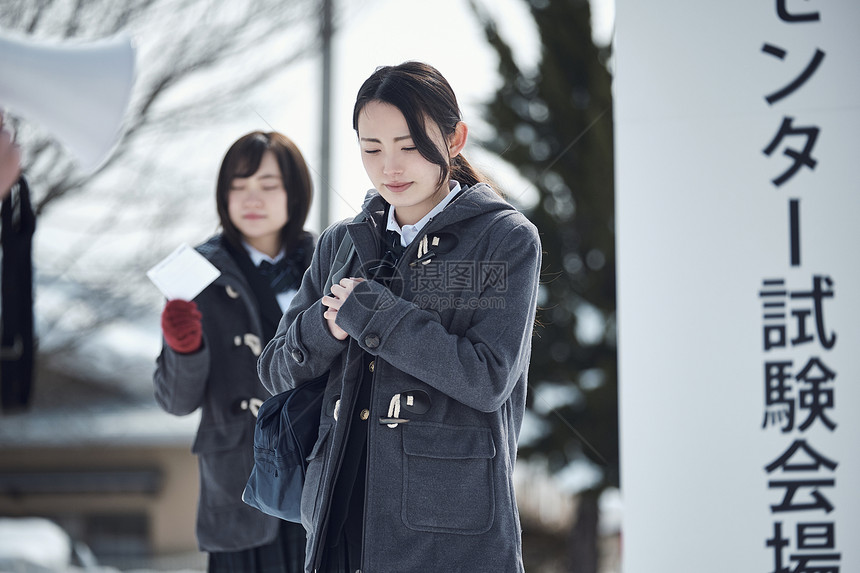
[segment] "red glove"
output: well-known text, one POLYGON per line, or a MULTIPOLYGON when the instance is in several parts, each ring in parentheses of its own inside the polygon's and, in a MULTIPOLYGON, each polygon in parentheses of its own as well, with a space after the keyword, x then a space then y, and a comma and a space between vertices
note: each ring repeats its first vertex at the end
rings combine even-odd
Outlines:
POLYGON ((161 325, 164 337, 167 343, 174 351, 185 354, 194 352, 200 348, 202 341, 202 326, 201 321, 202 317, 195 302, 176 299, 168 301, 162 313, 161 320, 161 325))

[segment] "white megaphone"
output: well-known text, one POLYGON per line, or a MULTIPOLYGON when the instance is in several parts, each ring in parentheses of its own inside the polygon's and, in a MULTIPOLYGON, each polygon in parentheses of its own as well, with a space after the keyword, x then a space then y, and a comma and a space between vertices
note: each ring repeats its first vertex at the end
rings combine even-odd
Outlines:
POLYGON ((129 38, 121 35, 109 39, 86 43, 48 44, 21 37, 13 38, 0 36, 0 107, 36 123, 49 132, 77 158, 78 167, 88 173, 97 169, 108 157, 119 139, 134 80, 135 50, 129 38))

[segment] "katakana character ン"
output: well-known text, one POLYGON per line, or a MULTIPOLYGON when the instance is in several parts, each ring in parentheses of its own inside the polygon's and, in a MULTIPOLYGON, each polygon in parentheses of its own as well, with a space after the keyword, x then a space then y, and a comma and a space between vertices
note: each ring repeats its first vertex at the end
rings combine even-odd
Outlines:
MULTIPOLYGON (((822 347, 829 350, 836 344, 836 333, 830 332, 828 336, 824 323, 823 300, 834 297, 833 282, 829 276, 813 275, 813 289, 809 291, 795 291, 790 294, 791 299, 811 299, 813 303, 812 311, 815 315, 816 329, 818 340, 822 347)), ((807 310, 793 310, 792 314, 798 319, 798 333, 796 338, 792 340, 792 345, 812 340, 806 329, 806 319, 811 312, 807 310)))
POLYGON ((792 387, 789 382, 791 378, 790 369, 792 365, 792 361, 779 361, 775 362, 766 362, 765 367, 765 415, 762 428, 766 428, 769 425, 777 426, 782 423, 781 431, 785 433, 789 432, 794 428, 795 410, 795 401, 791 393, 792 387))
POLYGON ((780 468, 783 473, 788 472, 799 472, 808 471, 817 472, 825 468, 833 472, 839 463, 829 459, 810 446, 806 440, 802 439, 796 439, 788 449, 775 460, 765 467, 766 473, 771 473, 780 468), (800 453, 804 454, 804 460, 792 460, 800 453))
POLYGON ((798 13, 796 14, 789 12, 786 6, 788 0, 776 0, 776 7, 777 13, 780 19, 786 22, 793 23, 820 21, 820 14, 817 12, 798 13))
MULTIPOLYGON (((824 59, 826 53, 819 49, 817 49, 812 59, 798 77, 782 88, 765 97, 769 105, 773 105, 776 102, 790 95, 808 81, 818 68, 824 59)), ((787 52, 781 48, 765 43, 762 48, 763 52, 776 57, 781 60, 784 60, 787 52)))
POLYGON ((829 419, 825 411, 834 407, 834 389, 822 387, 836 378, 836 374, 816 357, 812 357, 804 368, 796 377, 797 381, 810 385, 810 390, 800 390, 798 396, 800 409, 810 411, 807 419, 799 426, 799 430, 804 431, 818 418, 832 432, 837 425, 829 419))
POLYGON ((762 152, 769 157, 777 148, 785 137, 794 136, 804 136, 806 141, 802 151, 786 148, 782 154, 794 160, 792 165, 780 176, 772 180, 775 186, 779 187, 791 178, 804 166, 814 170, 818 162, 812 156, 812 151, 818 136, 820 129, 815 126, 797 128, 793 126, 793 118, 785 116, 776 136, 762 152))

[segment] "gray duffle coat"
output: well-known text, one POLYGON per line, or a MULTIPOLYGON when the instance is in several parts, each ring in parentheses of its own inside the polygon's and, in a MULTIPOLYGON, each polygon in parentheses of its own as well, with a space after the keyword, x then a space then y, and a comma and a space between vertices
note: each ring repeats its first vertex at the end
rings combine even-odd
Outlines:
POLYGON ((256 362, 264 343, 258 308, 251 288, 233 259, 222 246, 222 236, 216 236, 196 248, 221 271, 221 275, 194 299, 202 313, 203 345, 199 351, 188 354, 176 353, 165 342, 154 372, 155 399, 162 409, 173 415, 187 415, 200 408, 201 418, 192 450, 198 456, 200 483, 196 532, 200 549, 209 552, 236 551, 272 542, 278 533, 279 520, 245 504, 240 497, 253 466, 253 436, 256 419, 250 408, 269 396, 256 375, 256 362))
POLYGON ((512 478, 524 408, 542 251, 536 227, 484 183, 466 189, 426 226, 402 254, 390 289, 373 280, 359 283, 338 313, 337 324, 350 335, 344 342, 333 338, 323 317, 322 290, 336 250, 348 231, 357 253, 348 276, 360 276, 380 258, 385 202, 374 189, 367 194, 364 221, 337 223, 324 232, 299 291, 257 364, 261 381, 273 395, 330 372, 317 441, 311 453, 302 499, 302 521, 308 533, 306 571, 314 571, 321 559, 333 488, 351 420, 355 399, 355 386, 363 371, 363 357, 369 352, 374 361, 368 432, 367 474, 362 571, 377 573, 429 572, 514 573, 523 572, 520 525, 512 478))

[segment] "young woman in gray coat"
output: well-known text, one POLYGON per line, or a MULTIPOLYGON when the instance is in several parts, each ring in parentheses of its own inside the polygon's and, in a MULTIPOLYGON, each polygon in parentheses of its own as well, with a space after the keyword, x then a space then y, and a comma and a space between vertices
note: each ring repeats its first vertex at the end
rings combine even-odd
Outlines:
POLYGON ((197 536, 200 549, 209 552, 208 572, 287 573, 302 571, 306 535, 301 525, 280 521, 246 505, 240 498, 253 465, 253 438, 256 410, 268 394, 257 377, 256 362, 263 346, 270 340, 285 309, 296 292, 313 253, 313 237, 303 230, 311 199, 311 181, 302 154, 291 140, 277 132, 251 132, 234 143, 224 157, 217 184, 216 203, 223 231, 196 248, 221 271, 221 276, 192 301, 168 300, 162 315, 163 347, 154 376, 156 402, 168 413, 184 416, 200 408, 202 415, 193 448, 199 459, 200 491, 197 521, 197 536))
POLYGON ((536 228, 480 178, 461 155, 468 135, 450 86, 436 69, 419 62, 380 68, 361 86, 353 117, 365 168, 375 188, 369 192, 363 207, 365 219, 335 224, 323 233, 310 268, 297 295, 259 361, 260 380, 274 394, 328 373, 318 439, 311 453, 302 498, 302 521, 308 532, 306 571, 394 573, 422 572, 522 573, 521 531, 512 478, 526 394, 528 368, 538 292, 541 250, 536 228), (334 255, 347 232, 356 248, 347 277, 323 293, 334 255))

